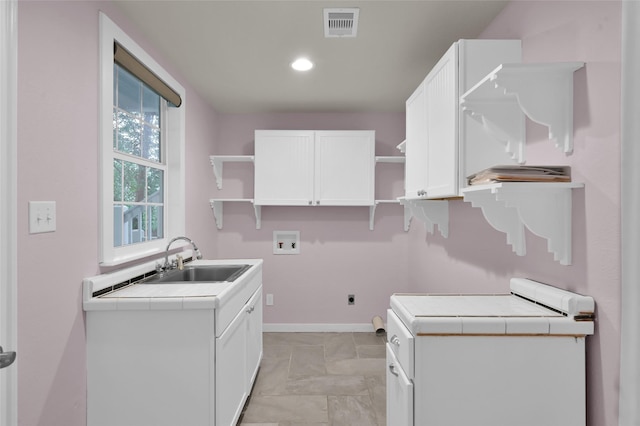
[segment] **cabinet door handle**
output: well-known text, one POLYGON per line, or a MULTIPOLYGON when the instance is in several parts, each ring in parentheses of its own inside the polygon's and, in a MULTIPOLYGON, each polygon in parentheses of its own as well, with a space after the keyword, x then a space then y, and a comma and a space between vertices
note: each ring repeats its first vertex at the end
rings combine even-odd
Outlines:
POLYGON ((255 310, 255 306, 250 306, 252 307, 247 308, 246 313, 250 314, 255 310))
POLYGON ((396 334, 391 338, 390 343, 391 343, 399 347, 400 345, 400 341, 396 334))
POLYGON ((398 378, 399 374, 395 369, 395 365, 394 364, 390 364, 389 367, 389 371, 398 378))

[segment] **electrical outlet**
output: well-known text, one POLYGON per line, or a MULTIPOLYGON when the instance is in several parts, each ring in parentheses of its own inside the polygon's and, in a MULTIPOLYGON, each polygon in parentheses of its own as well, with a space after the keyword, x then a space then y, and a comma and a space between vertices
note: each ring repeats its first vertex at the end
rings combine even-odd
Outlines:
POLYGON ((56 231, 56 205, 55 201, 29 201, 29 234, 52 232, 56 231))
POLYGON ((273 294, 266 294, 266 305, 269 306, 273 306, 274 304, 274 299, 273 294))
POLYGON ((354 305, 355 303, 355 295, 353 294, 349 294, 348 297, 348 305, 354 305))

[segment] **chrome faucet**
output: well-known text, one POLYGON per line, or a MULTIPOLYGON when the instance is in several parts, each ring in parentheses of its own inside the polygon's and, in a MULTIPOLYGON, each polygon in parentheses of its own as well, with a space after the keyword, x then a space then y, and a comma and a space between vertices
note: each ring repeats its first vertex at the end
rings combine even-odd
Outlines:
POLYGON ((196 259, 202 259, 202 255, 199 250, 195 243, 189 238, 184 236, 180 236, 172 239, 168 244, 165 250, 165 256, 164 263, 161 269, 165 270, 171 269, 168 259, 170 246, 177 240, 184 240, 190 243, 192 246, 196 256, 196 259))

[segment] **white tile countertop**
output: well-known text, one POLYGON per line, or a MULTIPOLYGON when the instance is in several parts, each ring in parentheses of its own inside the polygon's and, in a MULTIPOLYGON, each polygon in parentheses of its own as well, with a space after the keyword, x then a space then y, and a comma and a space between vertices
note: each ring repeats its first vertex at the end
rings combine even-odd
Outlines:
POLYGON ((233 282, 140 284, 135 283, 155 272, 155 261, 111 273, 91 277, 83 280, 83 310, 88 311, 110 310, 169 309, 217 309, 227 300, 247 287, 261 284, 260 280, 251 279, 262 269, 262 259, 227 259, 223 260, 195 260, 188 265, 228 265, 247 264, 252 266, 233 282))
POLYGON ((594 332, 593 312, 595 304, 591 298, 525 279, 511 279, 511 294, 394 294, 391 298, 391 307, 412 334, 491 334, 562 335, 588 335, 594 332))

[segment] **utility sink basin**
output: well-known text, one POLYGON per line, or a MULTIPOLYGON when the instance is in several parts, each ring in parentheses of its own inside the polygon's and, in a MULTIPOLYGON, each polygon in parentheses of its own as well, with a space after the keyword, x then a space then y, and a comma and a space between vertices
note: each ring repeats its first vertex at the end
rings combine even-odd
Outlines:
POLYGON ((183 270, 172 270, 168 272, 156 275, 142 282, 142 284, 162 284, 169 283, 173 284, 180 283, 201 283, 224 282, 233 282, 252 266, 250 265, 186 265, 183 270))

